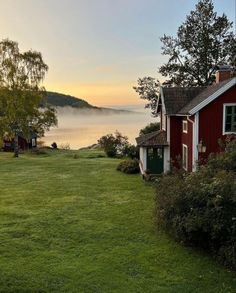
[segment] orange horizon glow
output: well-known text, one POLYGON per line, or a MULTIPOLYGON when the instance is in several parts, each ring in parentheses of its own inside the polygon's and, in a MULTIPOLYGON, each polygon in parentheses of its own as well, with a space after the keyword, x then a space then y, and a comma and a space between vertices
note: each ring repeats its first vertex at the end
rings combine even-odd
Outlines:
POLYGON ((95 106, 118 105, 141 104, 143 104, 143 102, 133 88, 135 86, 135 82, 132 83, 102 84, 97 83, 91 84, 47 84, 45 86, 48 91, 53 91, 61 93, 66 94, 82 99, 95 106))

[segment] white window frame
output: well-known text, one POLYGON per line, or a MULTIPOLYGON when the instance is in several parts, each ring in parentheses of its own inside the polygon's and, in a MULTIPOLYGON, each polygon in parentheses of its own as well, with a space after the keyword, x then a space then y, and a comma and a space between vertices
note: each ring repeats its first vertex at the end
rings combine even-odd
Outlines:
POLYGON ((223 129, 222 127, 223 132, 222 130, 223 135, 234 134, 236 133, 236 132, 226 132, 225 130, 226 114, 226 107, 229 106, 236 106, 236 103, 226 103, 224 104, 223 105, 223 129))
POLYGON ((182 120, 182 129, 183 133, 188 133, 188 121, 186 120, 182 120))
POLYGON ((182 166, 185 171, 187 171, 188 167, 188 146, 184 144, 182 144, 182 166), (184 166, 184 149, 186 149, 186 166, 184 166))

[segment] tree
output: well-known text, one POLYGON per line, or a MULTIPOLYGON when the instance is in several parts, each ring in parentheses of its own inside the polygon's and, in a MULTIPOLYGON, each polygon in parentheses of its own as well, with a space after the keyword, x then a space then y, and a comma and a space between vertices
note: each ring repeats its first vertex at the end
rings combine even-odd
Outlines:
POLYGON ((156 131, 160 130, 160 123, 158 122, 154 122, 156 123, 151 123, 149 124, 145 127, 140 130, 139 135, 140 136, 156 131))
POLYGON ((214 6, 212 0, 200 0, 193 11, 187 16, 185 22, 178 28, 177 37, 175 37, 164 35, 161 39, 163 44, 162 49, 162 54, 170 57, 167 63, 160 67, 159 72, 164 76, 170 79, 165 83, 169 85, 188 86, 199 86, 211 84, 214 79, 214 71, 216 66, 224 64, 233 65, 236 51, 236 39, 232 29, 233 23, 229 21, 226 15, 218 16, 216 12, 214 12, 214 6))
POLYGON ((43 135, 45 130, 49 130, 50 127, 56 125, 57 122, 55 110, 44 102, 43 102, 47 92, 41 84, 49 67, 43 61, 41 53, 32 50, 21 53, 18 46, 18 43, 7 39, 0 41, 0 133, 2 137, 6 132, 10 137, 14 138, 14 155, 18 157, 18 137, 19 133, 23 133, 24 137, 29 138, 31 132, 36 132, 39 137, 43 135), (43 103, 44 107, 40 107, 43 103))
POLYGON ((158 80, 152 77, 146 77, 142 78, 139 78, 138 81, 138 86, 133 87, 134 90, 139 94, 140 98, 148 101, 146 105, 145 104, 145 108, 150 108, 153 116, 156 116, 156 112, 157 102, 159 95, 159 90, 160 84, 158 80))
POLYGON ((129 145, 127 136, 123 136, 120 132, 116 131, 114 135, 112 134, 108 134, 103 136, 98 140, 98 144, 103 148, 108 157, 114 157, 118 155, 123 155, 125 150, 126 150, 129 145))

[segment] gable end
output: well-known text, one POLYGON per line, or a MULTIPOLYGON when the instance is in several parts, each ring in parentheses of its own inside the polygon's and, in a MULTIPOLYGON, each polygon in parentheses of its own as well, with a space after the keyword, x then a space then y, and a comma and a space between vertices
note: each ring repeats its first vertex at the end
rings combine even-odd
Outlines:
POLYGON ((206 99, 190 110, 189 113, 191 115, 193 115, 199 111, 213 101, 220 96, 225 92, 231 88, 232 87, 236 85, 236 77, 235 77, 226 84, 211 95, 206 99))

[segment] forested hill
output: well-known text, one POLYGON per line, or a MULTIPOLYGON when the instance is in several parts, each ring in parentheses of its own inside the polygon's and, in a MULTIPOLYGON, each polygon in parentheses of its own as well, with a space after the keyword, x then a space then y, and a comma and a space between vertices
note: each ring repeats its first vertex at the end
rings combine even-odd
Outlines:
POLYGON ((86 101, 82 99, 77 98, 72 96, 54 92, 47 92, 47 101, 50 105, 58 107, 62 107, 69 106, 75 108, 82 108, 97 109, 97 107, 93 106, 86 101))
POLYGON ((92 110, 99 113, 106 113, 110 114, 117 113, 117 114, 126 112, 127 113, 134 113, 131 111, 124 110, 120 110, 109 108, 97 107, 90 104, 86 101, 85 100, 68 95, 55 92, 47 92, 47 95, 46 102, 51 105, 57 107, 71 107, 76 109, 91 110, 92 110))

